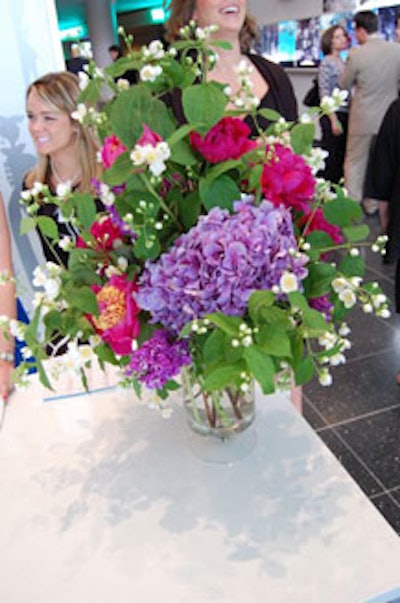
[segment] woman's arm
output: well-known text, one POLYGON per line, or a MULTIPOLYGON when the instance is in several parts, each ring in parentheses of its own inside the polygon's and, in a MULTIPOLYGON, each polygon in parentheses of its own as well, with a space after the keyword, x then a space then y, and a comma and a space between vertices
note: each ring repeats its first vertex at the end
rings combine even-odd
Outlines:
MULTIPOLYGON (((12 389, 11 373, 14 366, 14 341, 11 336, 6 337, 0 329, 0 394, 5 401, 12 389)), ((12 278, 13 274, 11 255, 11 241, 3 199, 0 192, 0 273, 4 274, 12 278)), ((10 318, 16 318, 16 308, 15 285, 14 280, 10 280, 5 283, 0 285, 0 315, 4 315, 10 318)))

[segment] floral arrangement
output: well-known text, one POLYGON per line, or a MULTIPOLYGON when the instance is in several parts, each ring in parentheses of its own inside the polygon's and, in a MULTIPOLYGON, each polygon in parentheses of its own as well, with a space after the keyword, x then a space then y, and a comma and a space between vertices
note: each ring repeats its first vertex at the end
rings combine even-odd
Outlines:
MULTIPOLYGON (((67 268, 50 263, 35 270, 33 283, 38 289, 34 301, 35 312, 30 325, 12 325, 16 336, 25 339, 27 363, 18 367, 18 379, 22 381, 27 367, 32 368, 32 354, 42 382, 49 388, 57 371, 77 370, 85 383, 85 371, 95 356, 102 366, 110 363, 120 368, 121 382, 140 390, 143 385, 156 391, 161 401, 177 386, 181 368, 190 366, 206 393, 232 386, 246 392, 252 379, 258 381, 266 394, 272 392, 290 371, 298 385, 307 383, 316 373, 322 385, 331 384, 331 367, 344 362, 346 349, 350 347, 346 317, 356 304, 383 317, 389 316, 388 303, 378 284, 363 282, 364 262, 357 247, 371 244, 360 206, 347 197, 345 189, 316 177, 323 164, 324 153, 313 146, 316 119, 341 105, 344 93, 338 91, 302 116, 297 123, 288 123, 274 111, 258 108, 259 101, 253 96, 248 68, 238 65, 240 91, 235 95, 215 81, 207 81, 207 73, 216 63, 219 48, 227 43, 209 41, 210 29, 200 30, 192 24, 182 31, 182 40, 166 50, 158 40, 134 52, 101 71, 94 63, 81 76, 81 103, 73 117, 88 126, 95 127, 103 144, 99 157, 105 173, 96 186, 104 211, 96 211, 96 195, 73 193, 68 184, 59 186, 55 197, 40 183, 22 194, 27 213, 21 224, 22 234, 37 227, 47 239, 70 253, 67 268), (53 219, 36 215, 39 205, 50 202, 58 205, 62 216, 73 223, 79 232, 78 241, 59 237, 53 219), (164 99, 175 89, 181 96, 185 122, 179 124, 164 99), (121 75, 128 69, 139 70, 140 84, 129 87, 121 75), (257 140, 251 139, 249 127, 242 119, 243 113, 250 115, 259 131, 257 140), (67 351, 52 364, 50 375, 45 360, 63 349, 67 351), (265 131, 257 125, 260 114, 272 123, 265 131), (106 86, 109 90, 108 101, 99 104, 106 86)), ((386 242, 381 238, 371 246, 379 253, 386 242)))

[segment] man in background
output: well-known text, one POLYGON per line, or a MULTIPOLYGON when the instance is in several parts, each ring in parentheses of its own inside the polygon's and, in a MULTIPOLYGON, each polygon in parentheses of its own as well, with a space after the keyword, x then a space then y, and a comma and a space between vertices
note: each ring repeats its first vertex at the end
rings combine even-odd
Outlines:
MULTIPOLYGON (((138 83, 138 72, 135 70, 127 70, 120 76, 115 79, 124 79, 128 81, 130 85, 138 83)), ((109 46, 108 51, 111 59, 114 62, 124 56, 121 47, 115 44, 109 46)))
POLYGON ((344 71, 339 79, 339 84, 342 89, 352 90, 352 99, 350 109, 347 141, 344 166, 345 185, 350 197, 363 204, 364 209, 367 214, 375 214, 378 210, 378 200, 364 198, 364 183, 371 144, 378 131, 385 113, 392 101, 398 96, 400 85, 400 44, 385 41, 378 33, 378 16, 374 12, 367 10, 356 13, 353 18, 355 33, 358 45, 350 50, 344 71))

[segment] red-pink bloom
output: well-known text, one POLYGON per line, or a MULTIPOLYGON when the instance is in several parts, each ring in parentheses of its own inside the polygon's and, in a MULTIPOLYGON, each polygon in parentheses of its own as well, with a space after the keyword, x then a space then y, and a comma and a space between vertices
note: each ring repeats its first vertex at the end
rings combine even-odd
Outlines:
POLYGON ((143 132, 142 136, 138 139, 136 144, 140 146, 149 145, 156 147, 155 146, 160 142, 164 139, 157 133, 151 130, 147 124, 143 124, 143 132))
POLYGON ((303 228, 306 224, 307 226, 303 232, 303 235, 306 236, 312 231, 322 231, 327 233, 335 244, 340 244, 343 240, 340 228, 326 221, 324 217, 323 212, 319 207, 316 211, 311 214, 310 212, 301 217, 301 218, 298 222, 299 227, 303 228))
POLYGON ((288 208, 292 208, 297 211, 307 211, 309 207, 309 201, 313 198, 315 187, 315 179, 310 168, 306 163, 303 157, 297 155, 290 149, 278 143, 266 146, 266 155, 267 159, 264 165, 261 180, 261 185, 262 191, 266 199, 270 201, 275 205, 283 204, 288 208))
MULTIPOLYGON (((115 249, 123 239, 124 234, 118 226, 114 223, 110 217, 105 217, 92 224, 90 231, 96 241, 94 248, 97 251, 105 251, 115 249)), ((87 248, 87 244, 79 236, 76 246, 82 248, 87 248)))
POLYGON ((204 137, 195 131, 190 134, 190 140, 192 147, 203 155, 205 159, 211 163, 217 163, 231 159, 237 159, 257 146, 256 142, 248 139, 251 131, 248 125, 239 118, 231 117, 224 117, 211 128, 204 137))
POLYGON ((127 150, 127 149, 117 137, 114 134, 104 139, 104 144, 101 150, 101 157, 104 167, 107 168, 111 167, 119 156, 127 150))
POLYGON ((138 336, 140 329, 140 325, 138 317, 140 310, 133 296, 138 290, 136 283, 128 280, 125 275, 113 275, 104 286, 93 285, 91 289, 95 292, 98 303, 100 314, 97 316, 89 315, 89 319, 104 342, 107 342, 116 354, 125 355, 132 353, 132 341, 138 336))

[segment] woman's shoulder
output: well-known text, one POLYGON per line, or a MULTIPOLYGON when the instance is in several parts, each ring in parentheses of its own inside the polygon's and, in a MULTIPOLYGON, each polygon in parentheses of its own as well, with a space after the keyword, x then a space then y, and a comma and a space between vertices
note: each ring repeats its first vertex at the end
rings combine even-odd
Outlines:
POLYGON ((283 68, 278 64, 274 62, 267 59, 261 55, 253 53, 248 53, 246 56, 250 59, 252 63, 256 65, 260 72, 270 73, 278 77, 287 77, 287 76, 283 68))

